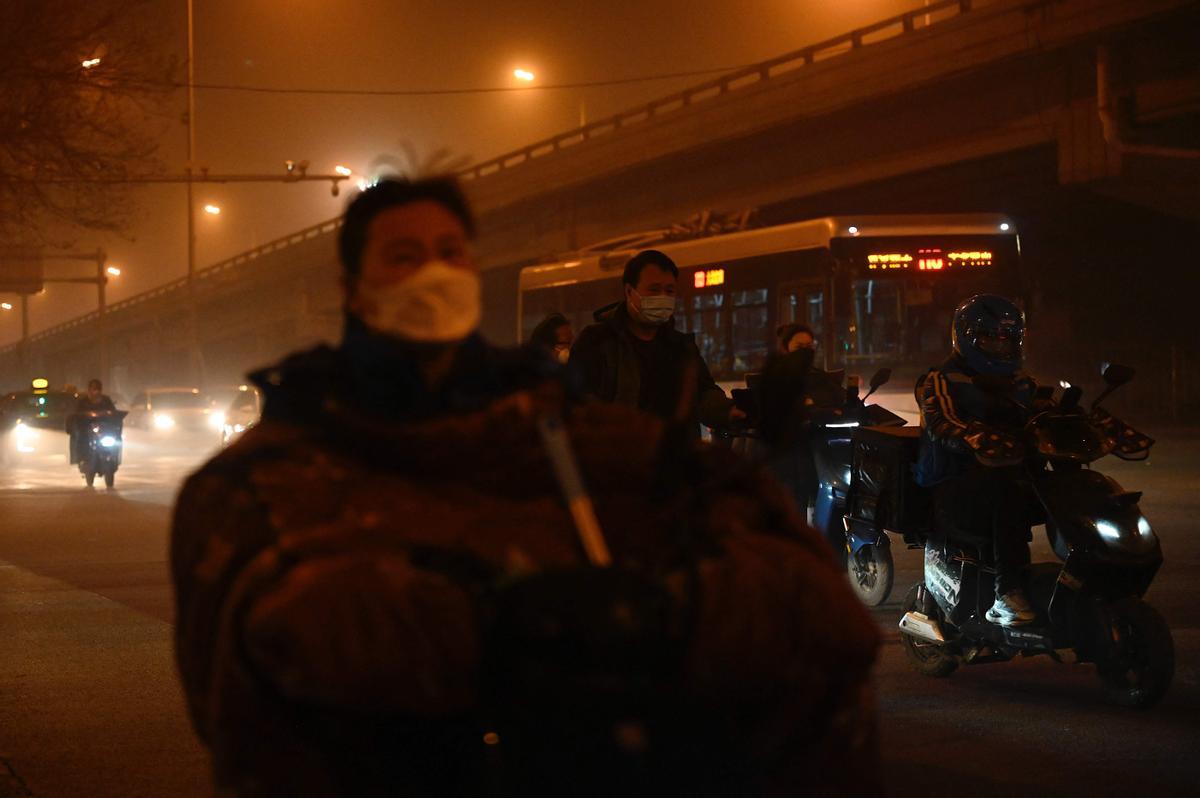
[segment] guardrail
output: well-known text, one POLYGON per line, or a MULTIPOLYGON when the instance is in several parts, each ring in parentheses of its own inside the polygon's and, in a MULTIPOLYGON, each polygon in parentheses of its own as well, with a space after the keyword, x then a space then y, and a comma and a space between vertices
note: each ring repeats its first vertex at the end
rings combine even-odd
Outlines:
MULTIPOLYGON (((256 248, 196 271, 194 278, 197 284, 235 267, 254 261, 265 255, 308 240, 322 234, 336 230, 342 223, 341 217, 308 227, 284 237, 270 241, 256 248)), ((106 316, 162 296, 187 289, 188 277, 182 277, 107 306, 106 316)), ((39 341, 65 331, 97 322, 99 313, 94 311, 40 331, 29 337, 28 342, 39 341)), ((17 351, 21 345, 18 341, 0 348, 0 354, 7 354, 17 351)))
POLYGON ((731 91, 763 83, 778 75, 856 50, 864 45, 900 36, 968 13, 980 0, 941 0, 930 4, 774 58, 742 68, 684 90, 537 142, 477 164, 458 173, 460 180, 469 181, 500 172, 602 135, 614 133, 631 125, 652 120, 661 114, 686 108, 706 100, 725 95, 731 91))

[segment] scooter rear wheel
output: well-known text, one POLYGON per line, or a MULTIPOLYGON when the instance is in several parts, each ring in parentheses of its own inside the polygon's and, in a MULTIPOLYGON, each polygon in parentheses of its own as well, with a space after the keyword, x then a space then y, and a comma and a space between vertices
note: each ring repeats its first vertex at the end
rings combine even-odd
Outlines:
POLYGON ((1140 708, 1147 708, 1157 703, 1165 694, 1171 683, 1174 673, 1174 647, 1170 630, 1162 616, 1149 605, 1137 598, 1127 598, 1114 603, 1108 607, 1113 649, 1106 661, 1098 662, 1098 672, 1110 700, 1119 705, 1140 708))
POLYGON ((852 588, 867 607, 874 607, 880 605, 890 596, 894 581, 894 568, 890 547, 868 544, 863 546, 856 552, 847 554, 846 565, 852 588))
MULTIPOLYGON (((937 678, 947 677, 957 669, 959 662, 957 657, 945 652, 940 645, 915 638, 908 634, 900 633, 901 645, 912 667, 919 673, 926 676, 937 678)), ((942 621, 941 611, 934 605, 930 607, 924 606, 919 597, 921 584, 912 586, 906 595, 901 607, 901 613, 920 612, 942 621)))

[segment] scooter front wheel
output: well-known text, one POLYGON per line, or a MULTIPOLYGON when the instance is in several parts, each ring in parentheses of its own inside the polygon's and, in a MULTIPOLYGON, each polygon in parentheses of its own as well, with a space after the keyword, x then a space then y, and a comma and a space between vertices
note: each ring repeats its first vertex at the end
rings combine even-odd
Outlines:
POLYGON ((1110 700, 1119 705, 1140 708, 1150 707, 1158 702, 1165 694, 1171 683, 1174 673, 1174 646, 1170 630, 1162 616, 1148 604, 1137 598, 1128 598, 1116 602, 1108 607, 1111 649, 1107 657, 1098 664, 1098 672, 1110 700))
POLYGON ((875 607, 882 603, 889 597, 894 581, 894 566, 890 546, 873 544, 867 544, 860 547, 857 552, 847 552, 846 565, 852 588, 867 607, 875 607))

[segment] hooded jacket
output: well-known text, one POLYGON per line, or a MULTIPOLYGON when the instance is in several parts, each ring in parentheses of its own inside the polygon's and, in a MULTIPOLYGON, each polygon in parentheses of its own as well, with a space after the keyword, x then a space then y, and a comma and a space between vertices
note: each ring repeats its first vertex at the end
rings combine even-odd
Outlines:
MULTIPOLYGON (((595 574, 583 564, 572 521, 537 433, 537 419, 565 411, 560 388, 526 362, 473 341, 436 396, 391 380, 387 368, 366 379, 346 350, 316 349, 254 376, 266 399, 264 419, 187 481, 178 500, 170 542, 177 604, 176 653, 193 723, 212 754, 217 785, 241 796, 483 795, 479 779, 505 752, 505 735, 489 737, 489 620, 496 587, 539 573, 595 574), (371 383, 393 389, 389 410, 360 392, 371 383)), ((575 409, 565 424, 619 572, 653 574, 674 591, 693 574, 688 630, 662 690, 680 711, 722 731, 727 754, 742 750, 749 769, 723 773, 719 757, 686 771, 727 786, 689 794, 868 794, 879 787, 869 677, 878 642, 877 628, 833 566, 827 547, 797 516, 776 485, 719 450, 700 450, 652 417, 627 407, 594 403, 575 409)), ((551 794, 521 785, 503 794, 551 794)), ((517 690, 516 683, 501 683, 500 695, 517 690)), ((539 669, 536 685, 554 682, 539 669)))
POLYGON ((692 424, 721 428, 726 425, 733 403, 715 382, 695 343, 694 336, 675 329, 673 320, 659 326, 656 336, 650 344, 637 340, 629 328, 630 322, 626 306, 623 302, 598 310, 595 315, 597 322, 581 331, 571 350, 569 366, 585 393, 601 400, 638 408, 667 420, 684 420, 692 424), (638 353, 639 346, 653 352, 654 361, 665 366, 661 373, 647 374, 638 353), (649 387, 642 384, 647 378, 652 379, 649 387))

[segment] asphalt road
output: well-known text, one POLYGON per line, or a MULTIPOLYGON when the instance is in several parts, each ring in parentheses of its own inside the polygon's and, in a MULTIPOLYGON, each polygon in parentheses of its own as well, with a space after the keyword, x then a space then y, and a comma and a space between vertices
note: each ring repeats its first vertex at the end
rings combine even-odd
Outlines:
MULTIPOLYGON (((57 454, 0 470, 0 798, 12 796, 211 796, 206 757, 187 722, 171 656, 171 591, 165 562, 169 507, 180 478, 199 458, 182 447, 165 450, 133 435, 114 491, 87 490, 57 454)), ((895 632, 900 597, 919 576, 920 553, 896 549, 899 570, 892 599, 874 612, 887 637, 877 674, 887 782, 892 796, 1200 796, 1200 612, 1197 608, 1200 554, 1194 519, 1200 511, 1200 435, 1164 435, 1149 466, 1107 462, 1104 469, 1130 489, 1145 490, 1143 507, 1163 541, 1167 562, 1147 597, 1165 616, 1173 629, 1177 660, 1175 685, 1161 705, 1146 712, 1108 706, 1091 666, 1058 664, 1042 656, 1012 663, 963 667, 947 680, 926 679, 908 669, 895 632)), ((1034 557, 1049 555, 1040 537, 1034 557)))

